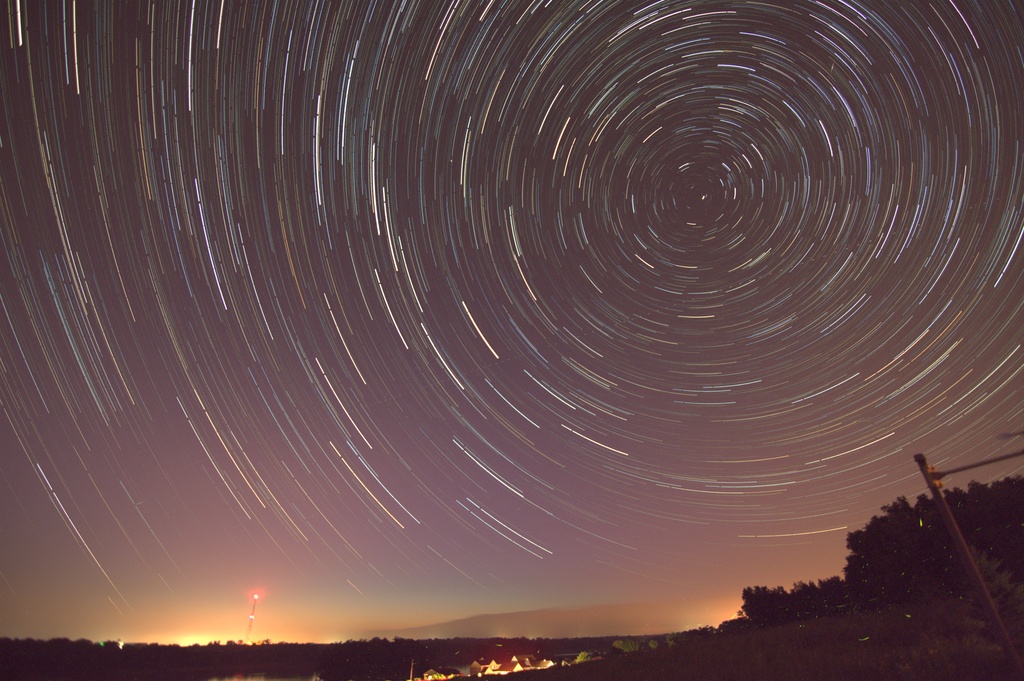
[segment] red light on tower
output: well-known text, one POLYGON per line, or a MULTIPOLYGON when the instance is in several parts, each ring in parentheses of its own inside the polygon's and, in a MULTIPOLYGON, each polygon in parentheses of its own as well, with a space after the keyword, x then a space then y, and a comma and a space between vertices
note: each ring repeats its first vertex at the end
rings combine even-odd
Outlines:
POLYGON ((252 608, 250 613, 248 617, 249 621, 247 629, 246 639, 246 643, 251 643, 251 632, 253 624, 255 617, 255 610, 256 604, 259 598, 259 593, 254 593, 252 597, 253 599, 252 608))

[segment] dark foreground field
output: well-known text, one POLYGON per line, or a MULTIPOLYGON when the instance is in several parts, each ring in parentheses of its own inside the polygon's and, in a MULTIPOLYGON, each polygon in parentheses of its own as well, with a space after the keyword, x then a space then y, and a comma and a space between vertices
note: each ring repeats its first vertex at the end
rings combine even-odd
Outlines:
POLYGON ((961 602, 920 605, 887 612, 822 619, 769 629, 716 633, 701 637, 683 636, 674 644, 577 665, 538 672, 533 681, 622 681, 629 678, 650 681, 918 681, 1003 681, 1016 678, 1001 649, 987 638, 979 621, 969 616, 967 605, 961 602))
POLYGON ((326 644, 218 645, 180 647, 176 645, 129 645, 121 649, 114 643, 100 644, 84 640, 53 639, 49 641, 0 639, 0 681, 204 681, 211 678, 242 676, 259 674, 273 677, 312 676, 321 657, 330 646, 326 644))

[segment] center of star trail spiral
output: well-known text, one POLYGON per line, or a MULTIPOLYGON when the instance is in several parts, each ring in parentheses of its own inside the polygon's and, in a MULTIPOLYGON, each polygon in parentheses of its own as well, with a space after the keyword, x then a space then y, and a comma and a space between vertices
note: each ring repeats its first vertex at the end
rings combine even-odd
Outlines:
POLYGON ((191 539, 218 555, 223 539, 337 567, 354 593, 396 590, 438 571, 485 591, 558 561, 672 581, 687 540, 664 546, 665 532, 686 534, 712 564, 725 561, 722 538, 836 532, 905 491, 913 450, 955 460, 1020 419, 1023 198, 1021 21, 1008 2, 791 2, 282 2, 240 7, 228 3, 56 5, 9 11, 0 95, 6 113, 0 126, 3 408, 18 456, 12 484, 21 514, 45 513, 115 589, 141 560, 149 574, 190 573, 177 551, 191 539))

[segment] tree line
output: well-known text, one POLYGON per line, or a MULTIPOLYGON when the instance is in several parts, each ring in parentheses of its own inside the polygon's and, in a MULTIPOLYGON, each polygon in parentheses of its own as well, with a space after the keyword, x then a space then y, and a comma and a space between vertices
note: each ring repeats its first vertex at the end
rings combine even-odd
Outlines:
MULTIPOLYGON (((761 627, 853 612, 875 611, 899 605, 945 598, 969 598, 970 585, 933 498, 921 494, 912 505, 904 496, 881 508, 882 513, 872 517, 865 527, 847 534, 848 555, 842 575, 814 582, 797 582, 792 588, 759 586, 744 587, 740 623, 761 627)), ((943 494, 1006 620, 1024 622, 1024 503, 1024 478, 1015 475, 989 484, 973 482, 965 489, 943 490, 943 494)))

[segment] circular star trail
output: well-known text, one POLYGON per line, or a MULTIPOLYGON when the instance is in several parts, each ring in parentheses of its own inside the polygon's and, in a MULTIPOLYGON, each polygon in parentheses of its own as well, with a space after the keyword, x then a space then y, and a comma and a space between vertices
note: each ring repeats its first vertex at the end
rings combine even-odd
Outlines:
POLYGON ((960 464, 1013 450, 994 435, 1020 427, 1024 288, 1023 24, 1011 3, 989 0, 849 1, 507 2, 27 3, 9 0, 0 77, 0 238, 3 244, 0 374, 6 443, 0 569, 17 614, 10 631, 44 629, 47 580, 87 582, 75 603, 133 621, 161 603, 237 587, 242 611, 252 583, 312 585, 339 607, 384 611, 402 598, 456 612, 618 600, 595 592, 627 579, 645 596, 714 583, 734 592, 759 575, 743 562, 777 560, 779 580, 824 577, 841 569, 842 539, 887 501, 922 492, 912 454, 960 464))

